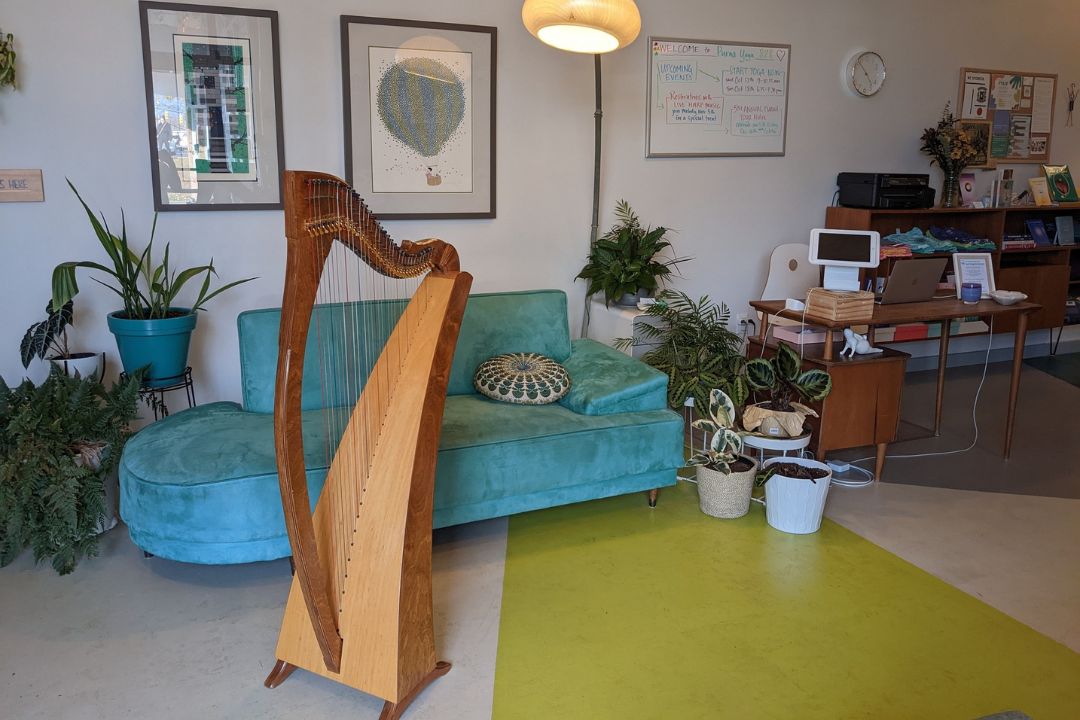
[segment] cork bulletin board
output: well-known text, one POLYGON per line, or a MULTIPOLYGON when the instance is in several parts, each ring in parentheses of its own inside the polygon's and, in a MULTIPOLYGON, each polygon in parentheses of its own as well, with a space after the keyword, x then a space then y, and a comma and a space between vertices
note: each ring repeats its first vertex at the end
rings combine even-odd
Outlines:
POLYGON ((989 140, 984 164, 975 167, 993 168, 997 162, 1020 163, 1049 163, 1057 86, 1057 74, 1019 72, 965 67, 960 70, 959 98, 955 114, 966 129, 985 134, 989 140))

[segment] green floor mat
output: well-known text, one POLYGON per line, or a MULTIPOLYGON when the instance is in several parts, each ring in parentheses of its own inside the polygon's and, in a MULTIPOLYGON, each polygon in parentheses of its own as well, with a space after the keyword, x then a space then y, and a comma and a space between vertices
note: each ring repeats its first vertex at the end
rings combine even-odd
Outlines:
POLYGON ((1080 656, 828 520, 814 536, 790 536, 768 527, 759 504, 743 519, 722 521, 699 513, 695 486, 682 482, 660 492, 659 506, 650 512, 641 493, 513 516, 510 522, 494 698, 495 720, 677 719, 706 718, 832 720, 843 718, 966 720, 1018 708, 1037 720, 1080 719, 1080 656))

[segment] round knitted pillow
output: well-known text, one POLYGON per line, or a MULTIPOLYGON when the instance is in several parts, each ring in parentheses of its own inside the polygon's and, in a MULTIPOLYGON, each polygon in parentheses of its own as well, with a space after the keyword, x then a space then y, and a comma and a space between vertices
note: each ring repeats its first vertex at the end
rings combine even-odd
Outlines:
POLYGON ((492 399, 515 404, 542 405, 557 401, 569 392, 571 381, 565 369, 558 363, 542 355, 534 353, 517 353, 497 356, 487 360, 479 366, 474 376, 474 385, 479 392, 492 399))

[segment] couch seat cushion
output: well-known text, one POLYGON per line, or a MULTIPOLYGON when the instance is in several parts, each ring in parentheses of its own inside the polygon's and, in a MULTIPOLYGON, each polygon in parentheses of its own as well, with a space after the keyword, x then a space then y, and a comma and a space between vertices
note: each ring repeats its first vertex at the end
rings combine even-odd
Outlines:
MULTIPOLYGON (((277 474, 272 414, 244 412, 237 403, 218 402, 177 412, 141 430, 127 442, 120 464, 121 513, 136 544, 152 553, 177 560, 208 563, 266 560, 289 555, 277 474)), ((308 411, 303 414, 308 487, 312 507, 316 501, 326 475, 328 446, 323 435, 322 411, 308 411)))
MULTIPOLYGON (((580 415, 557 403, 542 406, 508 405, 477 395, 448 396, 446 400, 436 475, 435 494, 436 526, 441 508, 513 497, 551 489, 592 483, 629 476, 670 470, 674 482, 674 469, 682 465, 682 419, 668 409, 595 416, 580 415)), ((519 511, 510 507, 505 513, 519 511)))

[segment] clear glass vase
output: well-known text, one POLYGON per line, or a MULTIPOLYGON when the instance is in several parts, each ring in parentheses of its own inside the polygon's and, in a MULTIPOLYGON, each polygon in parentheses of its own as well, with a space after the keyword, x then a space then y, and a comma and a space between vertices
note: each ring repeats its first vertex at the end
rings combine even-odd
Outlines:
POLYGON ((942 187, 940 208, 956 208, 961 207, 960 191, 959 184, 960 169, 954 169, 952 170, 944 170, 944 181, 942 187))

